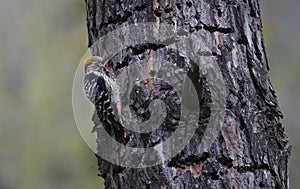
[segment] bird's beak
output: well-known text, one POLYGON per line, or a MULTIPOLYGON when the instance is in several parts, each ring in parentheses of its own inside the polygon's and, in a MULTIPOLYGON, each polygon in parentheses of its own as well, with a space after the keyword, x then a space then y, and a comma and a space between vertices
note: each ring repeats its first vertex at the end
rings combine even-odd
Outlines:
POLYGON ((88 66, 89 65, 93 62, 88 58, 84 61, 83 66, 84 66, 84 70, 85 72, 88 66))

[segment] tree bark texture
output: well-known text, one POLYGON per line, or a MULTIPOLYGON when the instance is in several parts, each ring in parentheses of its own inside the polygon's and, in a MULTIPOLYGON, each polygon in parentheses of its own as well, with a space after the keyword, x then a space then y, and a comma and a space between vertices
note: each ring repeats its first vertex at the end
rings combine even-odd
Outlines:
MULTIPOLYGON (((206 123, 209 112, 210 92, 205 86, 205 79, 192 65, 186 66, 184 57, 162 45, 152 44, 143 44, 124 49, 110 60, 115 69, 129 65, 139 59, 146 59, 150 56, 165 57, 169 62, 188 69, 188 74, 196 87, 201 105, 199 128, 190 142, 180 154, 161 165, 139 169, 122 167, 111 164, 98 156, 99 175, 105 179, 105 188, 229 188, 241 189, 258 188, 288 188, 288 162, 290 151, 290 145, 280 122, 282 114, 279 108, 275 93, 268 76, 269 68, 264 46, 259 0, 155 0, 151 1, 143 0, 86 0, 89 41, 89 47, 93 44, 102 36, 120 26, 136 23, 154 22, 158 25, 163 23, 174 25, 185 33, 192 33, 200 37, 209 49, 209 53, 216 58, 224 78, 227 90, 226 109, 224 124, 217 138, 206 152, 198 153, 193 150, 201 143, 202 132, 206 129, 206 123)), ((133 133, 130 139, 125 139, 125 143, 138 147, 144 147, 156 145, 152 137, 157 137, 157 141, 172 134, 174 128, 172 119, 180 112, 179 107, 169 102, 171 118, 167 116, 165 124, 159 129, 163 134, 139 135, 133 133)), ((158 93, 148 94, 146 88, 140 88, 140 95, 133 95, 133 108, 140 109, 136 103, 143 104, 145 98, 150 95, 160 98, 162 92, 161 88, 167 88, 165 83, 158 83, 158 89, 153 89, 158 93)), ((93 49, 93 54, 99 55, 99 49, 93 49)), ((97 137, 102 137, 100 132, 97 137)))

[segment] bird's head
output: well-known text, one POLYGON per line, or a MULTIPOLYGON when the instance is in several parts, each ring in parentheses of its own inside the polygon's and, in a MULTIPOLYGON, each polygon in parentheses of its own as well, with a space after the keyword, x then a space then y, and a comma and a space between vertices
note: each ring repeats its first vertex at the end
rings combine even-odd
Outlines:
POLYGON ((87 73, 91 71, 95 71, 102 68, 103 67, 105 67, 105 63, 102 57, 96 56, 91 56, 89 57, 85 60, 83 66, 84 64, 85 73, 87 73))

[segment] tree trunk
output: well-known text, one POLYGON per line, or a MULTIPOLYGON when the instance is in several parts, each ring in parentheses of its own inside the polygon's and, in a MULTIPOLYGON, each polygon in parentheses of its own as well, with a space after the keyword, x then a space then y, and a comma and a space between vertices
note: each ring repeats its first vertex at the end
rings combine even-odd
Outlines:
MULTIPOLYGON (((164 24, 173 25, 179 37, 191 34, 199 37, 201 41, 207 47, 202 51, 208 56, 213 57, 220 69, 225 82, 226 92, 226 106, 223 124, 215 139, 207 148, 201 151, 197 150, 201 143, 205 142, 203 137, 208 128, 208 121, 211 114, 212 91, 208 86, 208 82, 206 77, 185 54, 184 49, 180 52, 174 48, 170 48, 167 44, 145 43, 128 47, 110 57, 110 65, 117 70, 133 64, 139 60, 162 59, 185 70, 196 90, 201 109, 199 115, 198 127, 192 138, 182 151, 170 159, 160 158, 164 163, 148 167, 134 168, 114 164, 104 159, 98 154, 99 175, 105 179, 105 188, 232 188, 288 188, 288 170, 287 166, 290 152, 290 146, 280 121, 282 117, 274 91, 268 76, 269 68, 262 35, 262 25, 259 4, 258 0, 230 0, 226 1, 218 0, 211 1, 205 0, 201 1, 161 0, 148 1, 144 0, 137 1, 109 0, 86 0, 89 41, 90 47, 102 37, 117 28, 136 23, 153 22, 158 29, 164 24)), ((145 81, 143 86, 130 86, 140 93, 131 93, 131 110, 140 120, 147 120, 149 104, 147 98, 164 100, 167 108, 166 121, 155 132, 144 134, 123 129, 119 131, 106 128, 117 141, 132 147, 146 148, 154 146, 168 138, 178 127, 179 120, 175 118, 181 111, 180 106, 173 102, 179 99, 178 95, 168 84, 161 81, 152 80, 149 85, 145 81), (124 139, 117 138, 124 135, 124 139)), ((103 55, 103 49, 110 45, 102 40, 100 45, 93 46, 93 55, 103 55)), ((119 155, 115 147, 111 147, 111 157, 119 155)), ((98 138, 102 138, 102 133, 97 130, 98 138)), ((137 154, 138 158, 143 158, 143 154, 137 154)), ((163 71, 171 73, 170 69, 163 71)))

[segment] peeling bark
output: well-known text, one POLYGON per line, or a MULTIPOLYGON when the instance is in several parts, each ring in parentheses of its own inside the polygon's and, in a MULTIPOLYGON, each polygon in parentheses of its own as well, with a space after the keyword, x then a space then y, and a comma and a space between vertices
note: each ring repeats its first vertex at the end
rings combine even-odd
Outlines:
MULTIPOLYGON (((110 0, 86 0, 89 41, 89 47, 93 44, 102 36, 122 25, 147 22, 155 22, 158 26, 162 23, 170 24, 182 29, 182 33, 192 33, 200 37, 209 49, 209 53, 216 58, 225 80, 228 93, 224 125, 219 135, 208 151, 200 154, 194 151, 201 142, 206 127, 210 104, 210 92, 206 85, 205 79, 193 65, 186 66, 185 58, 164 46, 155 44, 143 44, 126 49, 112 58, 111 63, 116 70, 128 65, 138 60, 154 57, 165 57, 171 63, 183 68, 188 67, 188 73, 197 89, 201 105, 199 128, 190 142, 181 153, 164 164, 140 169, 131 169, 113 165, 98 156, 99 175, 105 179, 105 188, 239 188, 243 189, 254 188, 288 188, 288 170, 287 166, 290 152, 290 147, 281 122, 282 114, 279 108, 276 95, 268 75, 269 68, 264 45, 259 4, 258 0, 232 0, 228 1, 216 0, 187 1, 179 0, 155 0, 151 1, 143 0, 136 1, 110 0)), ((163 127, 157 133, 146 135, 130 134, 131 138, 126 140, 127 144, 138 147, 149 147, 169 136, 176 127, 176 116, 180 113, 180 109, 174 102, 164 99, 168 106, 173 108, 163 127)), ((148 109, 143 103, 148 96, 162 99, 162 95, 169 95, 172 90, 164 83, 157 81, 158 88, 154 89, 154 94, 149 94, 145 86, 140 89, 139 95, 133 97, 134 101, 132 105, 136 110, 138 117, 148 116, 137 109, 148 109), (138 100, 142 105, 136 105, 138 100)), ((93 49, 93 54, 99 54, 99 49, 93 49)), ((102 137, 100 132, 97 137, 102 137)), ((173 99, 177 98, 175 93, 173 99)))

